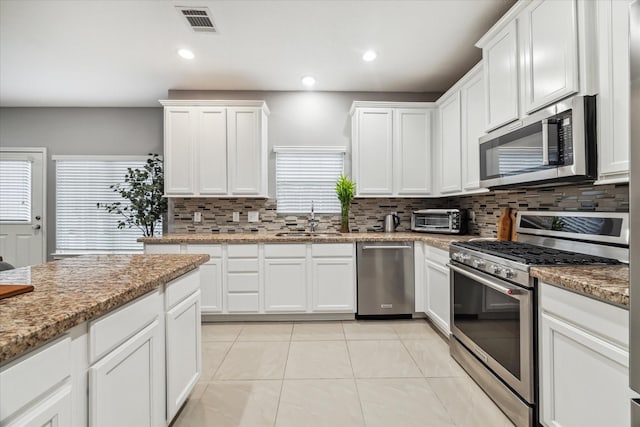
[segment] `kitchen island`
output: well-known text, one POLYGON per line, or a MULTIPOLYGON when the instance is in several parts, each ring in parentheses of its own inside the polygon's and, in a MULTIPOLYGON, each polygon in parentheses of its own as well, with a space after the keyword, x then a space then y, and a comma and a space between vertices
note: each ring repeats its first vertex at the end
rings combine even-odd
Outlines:
POLYGON ((0 425, 42 425, 50 422, 59 425, 165 425, 176 413, 200 375, 200 286, 199 266, 208 260, 208 255, 94 255, 72 258, 0 273, 0 284, 31 284, 35 291, 0 300, 0 425))

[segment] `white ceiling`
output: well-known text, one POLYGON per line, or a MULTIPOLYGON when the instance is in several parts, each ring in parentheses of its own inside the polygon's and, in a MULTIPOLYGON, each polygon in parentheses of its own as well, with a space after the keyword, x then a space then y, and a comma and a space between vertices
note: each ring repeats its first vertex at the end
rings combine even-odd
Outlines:
POLYGON ((169 89, 250 90, 304 90, 299 79, 309 73, 317 78, 317 91, 443 92, 482 57, 474 43, 513 4, 513 0, 340 1, 266 0, 246 1, 188 0, 0 0, 0 106, 158 106, 157 100, 166 97, 169 89), (194 33, 175 9, 179 6, 208 6, 220 33, 216 34, 194 33), (376 50, 379 58, 371 63, 362 62, 361 55, 367 48, 376 50), (190 48, 197 56, 189 62, 177 56, 177 49, 190 48))

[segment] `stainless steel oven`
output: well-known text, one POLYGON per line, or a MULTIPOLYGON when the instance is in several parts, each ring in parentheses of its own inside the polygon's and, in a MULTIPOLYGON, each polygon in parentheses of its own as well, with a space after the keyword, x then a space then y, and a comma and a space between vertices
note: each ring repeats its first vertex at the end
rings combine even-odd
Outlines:
POLYGON ((590 181, 596 180, 597 174, 596 137, 596 96, 575 96, 492 132, 480 138, 480 183, 482 187, 495 188, 529 185, 543 185, 548 183, 590 181))
POLYGON ((451 347, 452 355, 468 370, 474 370, 477 375, 471 375, 486 389, 491 389, 491 396, 517 425, 530 426, 534 417, 535 393, 535 345, 534 290, 514 284, 452 260, 450 265, 451 289, 451 347), (470 357, 469 352, 482 362, 470 357), (498 377, 493 377, 491 371, 498 377))

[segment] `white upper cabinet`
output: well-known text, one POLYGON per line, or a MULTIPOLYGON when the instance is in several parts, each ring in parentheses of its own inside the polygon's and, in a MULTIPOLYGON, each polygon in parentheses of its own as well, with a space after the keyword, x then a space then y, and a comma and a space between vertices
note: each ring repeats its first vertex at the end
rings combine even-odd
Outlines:
POLYGON ((523 57, 522 62, 524 69, 524 108, 526 113, 530 113, 579 91, 578 70, 578 40, 576 5, 575 0, 534 0, 521 14, 518 19, 523 57))
POLYGON ((486 93, 486 129, 493 129, 518 119, 519 115, 519 101, 518 92, 519 86, 517 28, 515 20, 481 46, 483 50, 484 73, 486 93))
POLYGON ((394 139, 395 143, 394 164, 395 177, 394 181, 396 195, 415 195, 431 193, 431 169, 425 167, 425 161, 431 158, 431 111, 419 109, 395 109, 394 114, 394 139))
POLYGON ((358 195, 393 195, 393 110, 388 108, 358 108, 352 121, 353 131, 353 155, 354 165, 353 170, 356 184, 356 191, 358 195))
POLYGON ((206 101, 170 100, 161 102, 165 107, 165 195, 170 196, 192 196, 209 197, 242 196, 267 197, 268 174, 267 167, 267 116, 269 111, 264 101, 206 101))
POLYGON ((355 101, 351 109, 352 121, 352 172, 356 185, 356 195, 360 197, 375 196, 417 196, 430 194, 432 190, 430 168, 424 166, 431 164, 431 115, 434 103, 403 103, 355 101))
POLYGON ((602 0, 597 2, 598 66, 598 83, 599 89, 597 114, 598 132, 598 141, 599 179, 603 182, 627 182, 629 174, 629 139, 630 96, 629 85, 629 2, 616 0, 602 0))
POLYGON ((165 138, 164 154, 165 172, 165 193, 173 195, 186 195, 193 194, 195 189, 193 171, 195 136, 196 133, 194 125, 196 121, 194 108, 185 107, 166 107, 165 112, 164 130, 165 138))
POLYGON ((203 107, 196 109, 198 120, 198 127, 196 144, 197 150, 198 190, 197 192, 202 195, 223 195, 227 193, 227 114, 226 108, 218 107, 203 107))
POLYGON ((462 168, 462 184, 463 190, 474 190, 480 188, 479 179, 479 138, 484 134, 485 124, 485 99, 484 94, 485 88, 481 66, 479 66, 471 71, 468 75, 469 80, 464 84, 460 91, 461 97, 461 114, 462 168))
POLYGON ((440 193, 447 193, 461 191, 461 138, 460 105, 460 92, 456 91, 443 100, 439 108, 439 119, 440 164, 439 168, 440 172, 440 193))

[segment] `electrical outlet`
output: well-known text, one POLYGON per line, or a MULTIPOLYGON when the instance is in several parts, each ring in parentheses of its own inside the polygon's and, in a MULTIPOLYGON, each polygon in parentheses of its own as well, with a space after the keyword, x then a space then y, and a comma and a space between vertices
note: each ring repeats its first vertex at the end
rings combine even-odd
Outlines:
POLYGON ((476 216, 475 211, 471 210, 469 210, 469 218, 472 224, 475 224, 476 222, 476 216))
POLYGON ((193 214, 193 222, 196 223, 201 223, 202 221, 202 213, 198 211, 195 211, 193 214))
POLYGON ((248 214, 248 222, 259 222, 259 211, 249 211, 248 214))
POLYGON ((233 212, 232 217, 232 221, 235 222, 239 222, 240 220, 240 213, 238 212, 233 212))

